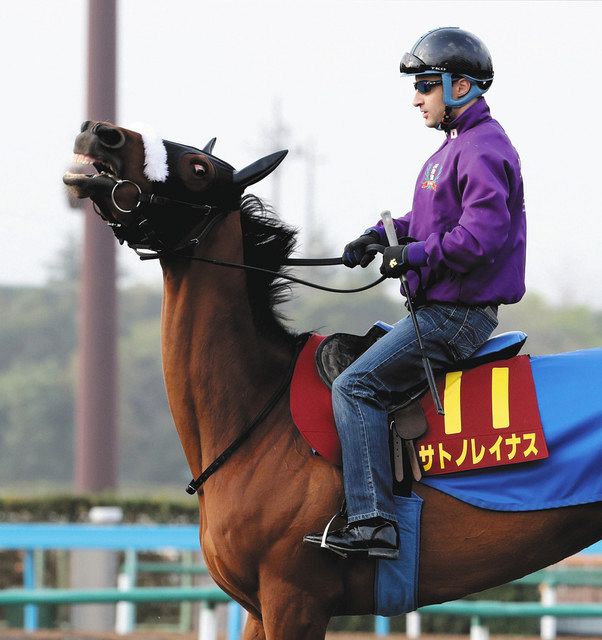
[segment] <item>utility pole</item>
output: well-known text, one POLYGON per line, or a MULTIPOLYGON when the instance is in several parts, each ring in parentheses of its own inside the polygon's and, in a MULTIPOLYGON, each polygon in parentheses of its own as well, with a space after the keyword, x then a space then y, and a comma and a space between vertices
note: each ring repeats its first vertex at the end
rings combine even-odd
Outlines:
POLYGON ((308 255, 314 255, 319 257, 323 257, 327 249, 326 245, 323 241, 316 215, 316 170, 318 165, 324 158, 316 151, 315 142, 310 138, 305 145, 295 150, 297 155, 303 159, 305 164, 306 185, 304 227, 305 245, 308 255))
MULTIPOLYGON (((290 134, 290 130, 286 125, 283 118, 282 102, 280 98, 275 98, 273 105, 273 114, 272 125, 267 131, 267 138, 269 141, 270 152, 286 148, 290 134)), ((275 211, 280 211, 281 199, 281 183, 282 169, 271 174, 270 178, 272 186, 272 193, 271 204, 275 211)))
MULTIPOLYGON (((320 233, 318 223, 316 219, 316 168, 325 158, 316 151, 316 146, 313 140, 309 139, 305 145, 292 146, 290 127, 286 125, 283 115, 282 102, 280 98, 275 98, 273 105, 273 115, 270 127, 266 129, 264 137, 268 142, 267 151, 271 152, 289 147, 291 154, 287 161, 289 163, 300 158, 305 164, 305 208, 303 233, 305 240, 304 244, 309 254, 322 257, 327 249, 320 233)), ((271 174, 272 193, 271 204, 276 212, 281 212, 281 183, 283 172, 279 170, 271 174)))
MULTIPOLYGON (((77 385, 75 415, 75 489, 78 493, 103 491, 117 487, 117 372, 116 265, 114 236, 93 210, 88 199, 84 207, 84 229, 82 277, 79 303, 77 385)), ((116 120, 116 0, 88 0, 88 57, 87 120, 116 120)))

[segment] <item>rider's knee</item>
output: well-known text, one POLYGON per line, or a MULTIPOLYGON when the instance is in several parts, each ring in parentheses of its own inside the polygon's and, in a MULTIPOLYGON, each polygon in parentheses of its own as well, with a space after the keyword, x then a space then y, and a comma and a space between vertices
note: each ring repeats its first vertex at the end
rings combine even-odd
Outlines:
POLYGON ((339 396, 369 398, 375 398, 383 389, 383 385, 374 375, 369 372, 362 372, 361 374, 352 370, 345 370, 335 379, 332 385, 332 393, 334 397, 339 396))
POLYGON ((346 395, 350 395, 352 391, 354 381, 354 377, 349 375, 345 370, 332 382, 332 395, 335 396, 346 395))

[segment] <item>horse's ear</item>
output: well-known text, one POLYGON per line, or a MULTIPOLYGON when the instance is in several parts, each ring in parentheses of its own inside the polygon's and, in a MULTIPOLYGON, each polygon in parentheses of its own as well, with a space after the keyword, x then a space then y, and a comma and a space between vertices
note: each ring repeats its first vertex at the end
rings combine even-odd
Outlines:
POLYGON ((215 145, 216 141, 216 137, 214 137, 203 147, 202 151, 211 154, 215 145))
POLYGON ((250 165, 238 171, 234 171, 233 178, 234 185, 244 188, 261 180, 271 173, 282 161, 287 154, 289 150, 282 150, 269 155, 254 162, 250 165))

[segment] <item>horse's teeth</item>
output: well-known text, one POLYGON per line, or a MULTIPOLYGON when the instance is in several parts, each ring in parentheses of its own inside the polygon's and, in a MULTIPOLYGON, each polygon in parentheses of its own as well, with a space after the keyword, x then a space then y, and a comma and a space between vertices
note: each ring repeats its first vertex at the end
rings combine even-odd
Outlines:
POLYGON ((89 165, 93 164, 95 160, 91 157, 83 154, 74 154, 74 162, 77 164, 82 164, 89 165))

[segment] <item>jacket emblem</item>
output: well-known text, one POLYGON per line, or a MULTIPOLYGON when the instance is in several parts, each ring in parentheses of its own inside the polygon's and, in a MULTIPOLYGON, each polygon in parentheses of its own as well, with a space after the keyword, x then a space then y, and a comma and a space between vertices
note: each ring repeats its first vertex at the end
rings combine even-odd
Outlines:
POLYGON ((437 187, 437 183, 441 175, 443 167, 440 163, 430 163, 427 167, 425 171, 421 188, 424 189, 436 191, 437 187))

